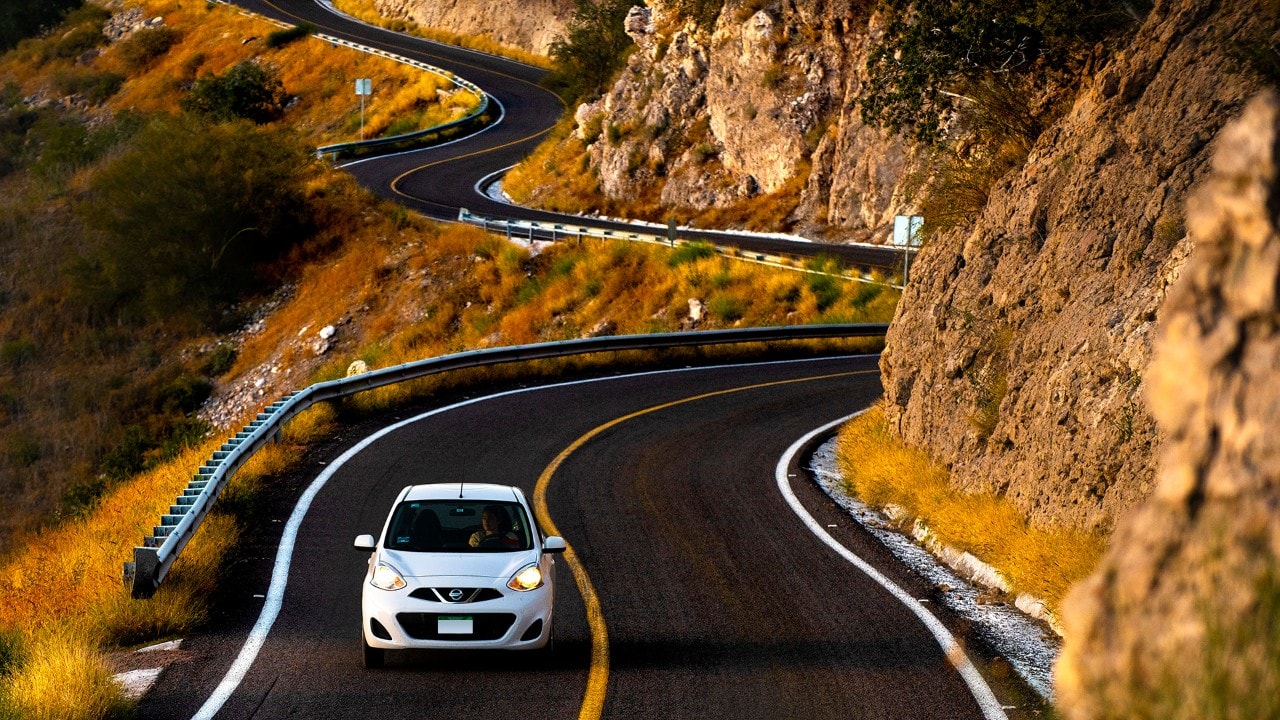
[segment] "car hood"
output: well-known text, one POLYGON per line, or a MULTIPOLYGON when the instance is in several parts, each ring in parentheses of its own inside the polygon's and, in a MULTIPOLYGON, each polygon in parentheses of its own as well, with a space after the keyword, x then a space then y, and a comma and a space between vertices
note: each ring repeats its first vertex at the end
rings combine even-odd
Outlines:
POLYGON ((436 576, 494 578, 507 579, 524 566, 537 560, 537 552, 532 550, 515 552, 476 553, 441 553, 382 550, 383 559, 397 569, 406 577, 432 577, 436 576))

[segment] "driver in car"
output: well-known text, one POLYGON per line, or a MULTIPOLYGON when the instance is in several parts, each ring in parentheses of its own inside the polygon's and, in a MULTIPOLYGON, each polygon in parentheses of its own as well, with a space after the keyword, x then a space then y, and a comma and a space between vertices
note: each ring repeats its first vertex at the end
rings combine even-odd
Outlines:
POLYGON ((518 537, 512 530, 512 525, 505 509, 499 506, 488 506, 482 512, 482 529, 475 532, 469 537, 469 546, 474 547, 518 547, 520 543, 518 537))

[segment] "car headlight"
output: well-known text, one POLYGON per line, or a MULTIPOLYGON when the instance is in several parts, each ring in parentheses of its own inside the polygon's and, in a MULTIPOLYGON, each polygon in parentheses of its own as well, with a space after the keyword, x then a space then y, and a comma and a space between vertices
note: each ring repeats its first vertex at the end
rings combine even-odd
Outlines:
POLYGON ((529 591, 539 588, 543 585, 543 576, 541 571, 537 564, 531 564, 526 566, 513 575, 507 584, 509 588, 522 592, 529 591))
POLYGON ((398 590, 404 588, 407 584, 398 571, 387 563, 379 562, 375 568, 370 581, 373 586, 382 590, 391 591, 398 590))

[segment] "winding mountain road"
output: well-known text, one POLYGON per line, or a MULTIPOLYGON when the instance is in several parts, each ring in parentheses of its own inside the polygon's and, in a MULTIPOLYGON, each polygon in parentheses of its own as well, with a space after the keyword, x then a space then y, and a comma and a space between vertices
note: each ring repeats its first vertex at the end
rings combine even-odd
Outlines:
MULTIPOLYGON (((510 60, 373 27, 341 15, 313 0, 234 0, 235 4, 262 15, 288 23, 310 22, 322 33, 410 58, 453 72, 486 90, 503 111, 501 121, 482 132, 447 145, 364 159, 343 165, 346 170, 372 191, 439 220, 456 220, 462 207, 476 214, 578 226, 582 218, 520 207, 493 200, 478 189, 480 183, 493 178, 531 153, 566 111, 562 100, 538 84, 546 70, 510 60)), ((758 253, 807 257, 826 255, 840 258, 846 266, 892 271, 902 268, 902 251, 863 245, 812 243, 741 234, 681 230, 682 238, 704 239, 758 253)), ((636 233, 634 225, 591 219, 591 226, 636 233)))
MULTIPOLYGON (((339 437, 309 453, 299 470, 267 488, 205 629, 190 638, 138 708, 142 720, 534 717, 539 718, 1003 718, 1024 691, 1013 679, 987 686, 968 663, 986 667, 982 645, 942 608, 920 612, 936 589, 908 571, 805 477, 794 456, 797 438, 871 404, 881 393, 877 356, 846 356, 609 376, 447 400, 343 428, 339 437), (575 552, 558 569, 555 655, 551 658, 519 653, 392 653, 387 668, 371 671, 360 667, 358 599, 367 556, 351 547, 356 534, 378 532, 397 490, 409 483, 496 482, 544 490, 548 512, 575 552), (574 586, 580 572, 595 592, 574 586)), ((487 88, 506 109, 506 123, 453 145, 366 161, 350 167, 369 186, 438 218, 452 215, 456 201, 483 212, 467 188, 528 152, 563 109, 534 83, 538 70, 339 21, 307 0, 243 1, 246 7, 448 68, 487 88)))
MULTIPOLYGON (((875 355, 655 372, 522 389, 454 402, 351 429, 342 439, 312 455, 293 488, 284 482, 249 541, 210 630, 186 641, 183 660, 171 666, 139 708, 142 719, 211 718, 535 717, 540 718, 1003 718, 980 706, 929 631, 909 609, 820 540, 787 504, 775 477, 790 444, 809 431, 871 403, 881 393, 875 355), (378 531, 399 488, 414 482, 501 482, 520 486, 531 496, 543 470, 564 455, 546 482, 547 507, 597 591, 600 628, 589 622, 584 600, 563 560, 557 571, 556 653, 552 661, 521 653, 393 653, 383 670, 363 670, 358 648, 360 587, 367 555, 350 547, 356 534, 378 531), (275 600, 269 588, 281 533, 302 487, 310 485, 310 505, 295 527, 287 589, 275 600), (224 680, 260 609, 279 599, 279 614, 239 682, 227 690, 224 680), (591 646, 606 627, 604 676, 591 646), (222 684, 225 696, 211 707, 207 701, 222 684), (581 438, 612 422, 584 443, 581 438)), ((901 567, 793 466, 783 466, 798 499, 826 532, 915 597, 928 597, 933 589, 901 567)), ((966 644, 961 622, 939 615, 966 644)))

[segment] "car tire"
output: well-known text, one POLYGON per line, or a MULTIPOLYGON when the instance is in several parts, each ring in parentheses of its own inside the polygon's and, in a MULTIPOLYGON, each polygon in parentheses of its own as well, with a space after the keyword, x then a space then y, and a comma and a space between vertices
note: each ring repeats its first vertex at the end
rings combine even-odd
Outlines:
POLYGON ((362 656, 362 664, 365 669, 378 669, 383 667, 385 663, 385 649, 371 647, 367 642, 362 634, 361 638, 362 656))

